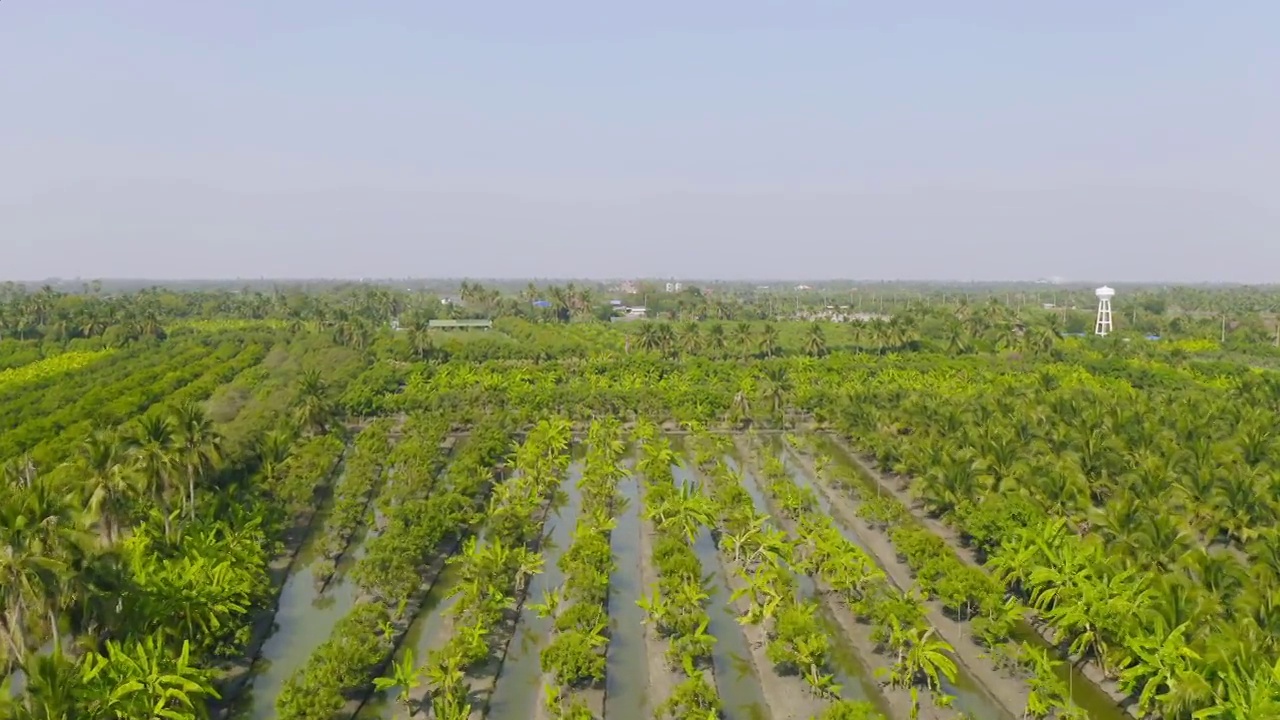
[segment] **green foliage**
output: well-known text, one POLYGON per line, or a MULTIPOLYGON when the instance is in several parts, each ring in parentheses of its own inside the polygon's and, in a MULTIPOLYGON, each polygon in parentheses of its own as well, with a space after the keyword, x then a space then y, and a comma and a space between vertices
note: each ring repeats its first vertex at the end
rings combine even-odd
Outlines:
POLYGON ((385 606, 376 602, 364 602, 356 605, 350 613, 339 621, 328 640, 313 651, 306 664, 288 678, 276 702, 277 717, 283 720, 317 720, 330 718, 343 705, 345 693, 359 688, 372 681, 372 672, 390 650, 392 640, 384 631, 391 616, 385 606))

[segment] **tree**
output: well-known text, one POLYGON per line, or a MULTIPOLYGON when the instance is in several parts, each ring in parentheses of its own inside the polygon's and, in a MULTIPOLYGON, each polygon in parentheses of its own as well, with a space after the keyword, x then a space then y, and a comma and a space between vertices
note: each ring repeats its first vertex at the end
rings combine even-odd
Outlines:
POLYGON ((299 425, 302 429, 316 433, 324 433, 336 414, 336 408, 326 383, 318 370, 313 368, 306 370, 299 376, 297 398, 294 411, 299 425))
POLYGON ((187 498, 188 518, 194 521, 196 508, 196 483, 204 478, 221 463, 223 440, 200 405, 189 401, 178 407, 174 413, 178 459, 186 474, 188 493, 187 498))
POLYGON ((767 358, 775 356, 779 351, 779 343, 777 326, 772 323, 766 323, 762 328, 759 343, 759 351, 761 355, 767 358))
POLYGON ((97 517, 102 534, 108 545, 114 544, 118 538, 119 528, 126 518, 138 492, 138 485, 129 464, 128 446, 114 435, 99 430, 85 439, 73 464, 75 470, 80 475, 88 496, 87 508, 97 517))
POLYGON ((822 357, 826 355, 828 351, 824 332, 822 327, 818 322, 814 321, 807 328, 804 340, 804 349, 805 353, 812 357, 822 357))
POLYGON ((949 682, 954 683, 957 671, 955 661, 949 656, 953 649, 948 643, 935 637, 936 628, 910 627, 905 631, 898 652, 898 658, 891 671, 891 680, 894 684, 905 687, 921 681, 927 687, 934 690, 941 689, 940 678, 945 677, 949 682))
POLYGON ((132 458, 134 467, 142 480, 145 493, 150 496, 163 515, 166 537, 171 535, 171 522, 169 506, 169 497, 173 489, 174 477, 178 469, 178 448, 174 425, 168 415, 148 414, 137 419, 128 433, 129 452, 132 458))
POLYGON ((734 342, 738 345, 741 355, 744 359, 751 356, 756 348, 756 344, 753 331, 750 323, 743 321, 735 325, 734 336, 734 342))

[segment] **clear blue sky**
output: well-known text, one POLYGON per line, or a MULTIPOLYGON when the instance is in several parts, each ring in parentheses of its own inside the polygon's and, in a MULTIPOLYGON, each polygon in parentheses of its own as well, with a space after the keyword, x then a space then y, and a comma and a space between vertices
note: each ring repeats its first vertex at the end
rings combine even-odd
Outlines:
POLYGON ((1100 2, 762 2, 754 1, 544 2, 3 0, 0 17, 0 277, 616 276, 1015 279, 1055 275, 1075 279, 1280 281, 1280 2, 1100 2))

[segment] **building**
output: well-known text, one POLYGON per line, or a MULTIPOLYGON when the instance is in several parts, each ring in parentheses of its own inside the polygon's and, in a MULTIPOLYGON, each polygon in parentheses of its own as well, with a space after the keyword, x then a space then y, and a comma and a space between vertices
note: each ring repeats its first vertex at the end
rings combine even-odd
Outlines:
POLYGON ((631 321, 643 319, 647 318, 647 309, 644 307, 615 307, 614 311, 621 313, 611 318, 612 322, 627 321, 631 321))
POLYGON ((667 293, 677 293, 682 291, 683 287, 682 282, 667 282, 665 285, 665 289, 667 293))
POLYGON ((433 319, 428 322, 429 329, 463 329, 465 330, 476 329, 488 330, 492 328, 492 321, 488 319, 433 319))

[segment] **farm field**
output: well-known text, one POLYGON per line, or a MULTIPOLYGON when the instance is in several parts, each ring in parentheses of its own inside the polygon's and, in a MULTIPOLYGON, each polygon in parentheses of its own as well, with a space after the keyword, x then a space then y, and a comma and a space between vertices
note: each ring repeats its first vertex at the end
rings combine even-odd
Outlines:
POLYGON ((470 719, 751 720, 1280 717, 1280 553, 1277 443, 1280 379, 1273 371, 1156 348, 1130 350, 1054 337, 1018 348, 951 351, 913 339, 906 323, 870 329, 829 322, 558 323, 503 319, 492 332, 465 335, 324 322, 228 318, 183 320, 171 335, 52 353, 19 339, 0 342, 15 366, 0 370, 0 514, 0 667, 7 678, 0 718, 470 719))

